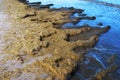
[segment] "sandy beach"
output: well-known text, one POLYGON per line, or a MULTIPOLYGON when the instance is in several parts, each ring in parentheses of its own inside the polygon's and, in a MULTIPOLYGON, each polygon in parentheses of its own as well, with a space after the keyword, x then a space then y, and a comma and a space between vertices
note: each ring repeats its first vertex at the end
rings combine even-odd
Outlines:
MULTIPOLYGON (((84 55, 87 53, 88 49, 94 47, 98 40, 98 37, 102 34, 106 32, 110 29, 110 25, 103 28, 94 27, 94 28, 88 25, 84 25, 79 28, 67 28, 67 29, 62 27, 63 24, 70 22, 74 24, 79 21, 83 19, 94 20, 96 16, 89 16, 83 15, 82 18, 74 18, 76 17, 71 18, 70 16, 71 16, 75 13, 77 13, 81 15, 84 10, 80 9, 76 9, 72 7, 70 8, 61 8, 57 9, 43 8, 47 6, 44 5, 40 8, 27 5, 24 1, 26 0, 5 0, 4 3, 5 8, 4 9, 4 14, 2 10, 0 13, 0 34, 3 36, 0 36, 0 44, 1 44, 5 45, 3 47, 0 45, 1 50, 0 57, 0 64, 3 66, 0 66, 0 80, 76 80, 80 80, 76 77, 74 77, 74 73, 77 69, 78 63, 84 61, 84 55), (6 22, 4 23, 1 22, 6 22)), ((89 78, 89 80, 104 80, 101 78, 106 78, 105 75, 108 74, 116 69, 116 65, 112 65, 107 68, 102 70, 89 78)), ((3 3, 2 0, 0 0, 0 4, 3 3)))

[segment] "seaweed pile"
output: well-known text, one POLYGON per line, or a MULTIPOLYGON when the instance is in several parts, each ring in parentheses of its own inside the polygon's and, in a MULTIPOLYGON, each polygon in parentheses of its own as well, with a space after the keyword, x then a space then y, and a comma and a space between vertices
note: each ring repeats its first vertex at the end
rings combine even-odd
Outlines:
MULTIPOLYGON (((75 25, 74 27, 76 28, 63 28, 62 26, 67 23, 71 23, 75 24, 79 21, 83 19, 93 20, 96 18, 93 16, 87 16, 82 13, 84 10, 80 9, 76 9, 72 7, 68 8, 50 9, 49 7, 53 4, 41 5, 39 8, 35 6, 30 6, 34 4, 32 4, 28 5, 26 1, 27 0, 5 0, 4 3, 6 7, 5 8, 6 12, 9 13, 10 17, 11 17, 10 21, 12 22, 12 26, 4 36, 4 39, 6 43, 4 50, 3 50, 5 54, 9 54, 3 58, 0 63, 3 66, 0 66, 0 80, 66 80, 71 78, 73 74, 77 67, 78 63, 83 61, 84 60, 84 56, 88 50, 90 48, 94 47, 94 46, 98 40, 99 35, 100 35, 106 32, 110 29, 110 25, 103 28, 94 27, 94 28, 88 25, 84 25, 79 28, 78 29, 75 25), (70 17, 76 13, 82 16, 80 17, 70 17)), ((108 68, 108 70, 104 70, 102 71, 106 74, 107 73, 109 69, 113 69, 112 68, 108 68)), ((98 73, 95 74, 100 76, 98 77, 104 77, 98 73)), ((103 80, 100 78, 101 79, 96 79, 96 77, 92 80, 103 80)), ((39 3, 34 3, 37 4, 39 3)))

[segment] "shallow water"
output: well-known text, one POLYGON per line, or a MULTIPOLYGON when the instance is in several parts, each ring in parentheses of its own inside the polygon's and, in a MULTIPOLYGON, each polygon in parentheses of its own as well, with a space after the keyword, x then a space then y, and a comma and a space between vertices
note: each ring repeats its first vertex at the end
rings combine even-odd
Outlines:
MULTIPOLYGON (((116 60, 115 60, 117 64, 120 62, 120 34, 119 36, 120 30, 120 8, 116 8, 115 5, 120 5, 120 1, 118 0, 28 0, 32 2, 36 1, 42 1, 42 4, 46 4, 51 3, 56 4, 52 7, 58 8, 63 7, 70 7, 81 8, 85 10, 84 13, 88 15, 89 16, 95 16, 98 18, 95 20, 83 20, 81 21, 77 24, 75 25, 79 26, 84 24, 88 24, 92 26, 99 27, 103 27, 109 25, 111 26, 111 29, 106 33, 100 36, 99 41, 95 46, 94 48, 90 49, 90 51, 86 56, 87 60, 83 63, 84 66, 86 63, 92 63, 85 66, 89 66, 92 67, 92 68, 90 68, 91 71, 94 67, 94 70, 98 70, 99 68, 103 68, 108 67, 107 60, 110 56, 115 55, 117 55, 116 60), (106 3, 104 4, 100 4, 95 1, 101 1, 106 3), (108 3, 114 4, 114 6, 110 6, 106 4, 108 3), (98 26, 97 24, 102 22, 103 26, 98 26), (93 66, 94 63, 102 66, 103 67, 97 66, 93 66), (96 61, 93 63, 90 61, 96 61), (92 60, 93 59, 95 60, 92 60)), ((111 75, 115 77, 115 75, 120 75, 120 68, 119 66, 119 70, 113 74, 111 75)), ((120 77, 116 77, 116 80, 119 80, 120 78, 120 77)), ((86 71, 88 70, 86 67, 86 71)), ((83 80, 85 80, 84 78, 83 80)))

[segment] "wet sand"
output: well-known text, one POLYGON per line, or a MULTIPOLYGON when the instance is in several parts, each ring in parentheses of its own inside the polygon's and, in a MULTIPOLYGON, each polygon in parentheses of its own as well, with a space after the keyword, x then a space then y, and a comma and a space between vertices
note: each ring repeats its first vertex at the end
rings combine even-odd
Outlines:
MULTIPOLYGON (((4 4, 5 4, 6 8, 5 9, 6 13, 10 15, 11 28, 6 32, 4 36, 4 40, 6 43, 6 45, 3 51, 4 54, 8 54, 8 56, 6 56, 2 59, 0 59, 1 60, 0 64, 3 64, 0 68, 0 79, 3 80, 55 80, 64 80, 71 79, 72 76, 74 71, 75 71, 78 64, 78 62, 82 62, 84 60, 84 56, 86 53, 88 48, 90 48, 94 47, 94 46, 98 40, 99 35, 105 33, 111 28, 108 26, 104 28, 93 28, 88 25, 83 25, 81 28, 77 29, 72 28, 68 29, 65 29, 61 27, 64 23, 66 23, 70 22, 74 23, 81 19, 81 18, 77 19, 75 18, 71 18, 69 17, 75 13, 81 13, 82 15, 83 10, 79 9, 69 8, 51 9, 47 8, 43 8, 37 9, 39 8, 33 8, 23 3, 20 3, 19 0, 6 0, 4 4), (80 49, 77 51, 75 50, 80 49)), ((110 69, 116 68, 116 66, 112 66, 104 70, 101 70, 101 72, 97 73, 89 79, 96 80, 102 80, 103 77, 107 74, 113 70, 110 69)), ((92 18, 88 16, 84 18, 90 19, 92 18)), ((71 80, 76 80, 75 78, 71 80)))

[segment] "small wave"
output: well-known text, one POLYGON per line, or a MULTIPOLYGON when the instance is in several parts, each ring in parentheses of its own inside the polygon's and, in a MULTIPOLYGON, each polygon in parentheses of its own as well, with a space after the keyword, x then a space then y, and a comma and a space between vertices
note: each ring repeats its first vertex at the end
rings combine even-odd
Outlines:
POLYGON ((99 62, 99 63, 102 67, 104 70, 106 67, 102 61, 95 55, 93 53, 92 57, 98 62, 99 62))
POLYGON ((101 1, 91 0, 82 0, 84 1, 93 2, 94 3, 103 5, 111 7, 120 8, 120 5, 116 4, 109 3, 101 1))

